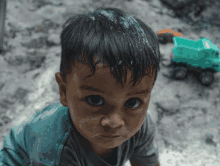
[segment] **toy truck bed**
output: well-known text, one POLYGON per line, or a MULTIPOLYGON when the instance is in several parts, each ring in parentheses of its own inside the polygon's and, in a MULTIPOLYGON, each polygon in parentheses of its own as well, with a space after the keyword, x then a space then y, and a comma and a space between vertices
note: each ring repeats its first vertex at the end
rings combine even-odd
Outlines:
POLYGON ((212 69, 217 72, 220 71, 220 61, 219 50, 217 46, 212 43, 209 39, 205 38, 201 38, 198 40, 193 40, 185 38, 179 37, 174 37, 173 40, 174 45, 173 50, 174 55, 172 59, 172 62, 179 63, 183 63, 188 65, 192 67, 198 67, 202 69, 208 69, 206 68, 212 69))

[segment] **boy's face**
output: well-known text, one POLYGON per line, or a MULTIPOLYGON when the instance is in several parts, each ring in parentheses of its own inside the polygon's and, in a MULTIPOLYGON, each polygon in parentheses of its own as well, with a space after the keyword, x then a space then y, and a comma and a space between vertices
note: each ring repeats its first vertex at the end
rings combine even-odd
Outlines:
POLYGON ((110 73, 109 67, 97 67, 94 75, 85 79, 85 77, 91 74, 88 66, 79 62, 76 62, 76 67, 72 67, 72 72, 66 76, 66 82, 60 72, 55 75, 58 85, 59 83, 60 98, 61 104, 69 108, 72 120, 76 128, 81 135, 89 141, 94 151, 98 154, 102 154, 110 151, 114 148, 119 146, 124 142, 137 133, 144 121, 149 103, 150 99, 150 94, 153 87, 155 72, 151 77, 145 76, 139 84, 132 88, 132 83, 128 84, 131 79, 131 73, 128 69, 127 81, 123 89, 120 85, 116 84, 116 80, 110 73), (104 137, 109 136, 117 135, 117 137, 104 137), (144 93, 137 93, 145 90, 147 91, 144 93), (98 91, 92 91, 96 89, 98 91))

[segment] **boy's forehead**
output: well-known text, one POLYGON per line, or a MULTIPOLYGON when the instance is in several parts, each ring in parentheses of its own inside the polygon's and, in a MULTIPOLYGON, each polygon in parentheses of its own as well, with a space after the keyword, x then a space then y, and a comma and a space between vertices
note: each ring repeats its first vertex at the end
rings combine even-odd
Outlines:
MULTIPOLYGON (((121 88, 122 87, 117 84, 116 83, 116 78, 113 77, 108 66, 103 66, 102 63, 97 64, 96 67, 95 73, 92 76, 88 77, 86 76, 91 75, 91 69, 85 64, 84 64, 77 62, 76 64, 77 68, 74 69, 72 74, 74 74, 72 78, 70 79, 77 80, 77 81, 79 84, 90 85, 98 86, 102 86, 102 84, 108 86, 112 86, 114 85, 121 88)), ((151 88, 153 85, 155 73, 155 70, 152 75, 148 76, 149 75, 144 76, 141 82, 133 87, 138 90, 145 89, 148 87, 151 88)), ((132 83, 128 83, 133 79, 132 77, 132 73, 129 69, 127 72, 127 77, 125 85, 125 87, 130 88, 131 88, 132 83)))

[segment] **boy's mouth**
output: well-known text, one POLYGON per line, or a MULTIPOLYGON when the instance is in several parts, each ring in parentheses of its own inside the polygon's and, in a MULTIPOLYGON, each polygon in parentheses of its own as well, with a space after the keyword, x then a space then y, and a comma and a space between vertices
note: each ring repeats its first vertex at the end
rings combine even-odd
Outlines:
POLYGON ((117 138, 122 136, 119 135, 101 135, 102 137, 107 138, 117 138))

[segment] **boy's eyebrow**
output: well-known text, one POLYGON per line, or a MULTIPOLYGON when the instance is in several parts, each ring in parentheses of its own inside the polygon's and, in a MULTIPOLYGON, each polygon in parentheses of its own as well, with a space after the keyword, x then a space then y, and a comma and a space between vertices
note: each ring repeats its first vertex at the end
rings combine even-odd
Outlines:
POLYGON ((81 85, 80 88, 81 90, 92 91, 104 93, 106 92, 92 86, 85 85, 81 85))
MULTIPOLYGON (((86 85, 81 85, 80 88, 82 90, 90 91, 95 92, 107 93, 104 91, 99 89, 92 86, 86 85)), ((131 92, 126 95, 129 96, 136 94, 145 94, 150 92, 150 90, 148 89, 143 90, 138 92, 135 92, 131 93, 131 92)))

